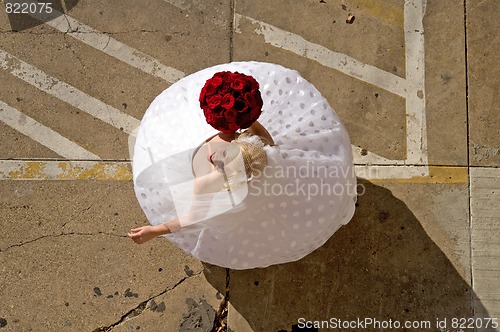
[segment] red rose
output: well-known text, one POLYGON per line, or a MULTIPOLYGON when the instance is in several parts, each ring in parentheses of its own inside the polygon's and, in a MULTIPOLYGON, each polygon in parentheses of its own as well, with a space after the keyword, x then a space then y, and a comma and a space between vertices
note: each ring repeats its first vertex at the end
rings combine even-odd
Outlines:
POLYGON ((257 101, 254 95, 255 94, 250 93, 246 92, 248 93, 245 93, 244 98, 245 101, 250 108, 255 108, 257 105, 257 101))
POLYGON ((235 101, 233 108, 235 110, 238 112, 246 112, 247 108, 248 110, 248 106, 247 104, 244 100, 243 98, 237 98, 235 101))
POLYGON ((214 120, 214 115, 208 112, 204 112, 204 113, 207 123, 209 123, 209 124, 213 122, 214 120))
POLYGON ((204 86, 201 91, 200 93, 199 100, 200 104, 202 104, 203 103, 206 96, 206 87, 204 86))
POLYGON ((217 88, 214 84, 210 82, 209 84, 207 81, 207 83, 204 88, 205 88, 205 94, 208 96, 212 95, 216 92, 216 88, 217 88))
POLYGON ((214 114, 214 115, 219 117, 223 117, 224 109, 220 106, 218 106, 212 109, 209 109, 212 114, 214 114))
POLYGON ((233 107, 235 102, 235 98, 230 94, 228 94, 230 93, 226 94, 222 97, 221 106, 226 109, 228 110, 232 108, 233 107))
POLYGON ((231 88, 237 91, 242 91, 244 89, 245 83, 243 79, 241 78, 236 78, 231 84, 231 88))
POLYGON ((221 77, 214 77, 210 80, 211 82, 215 88, 219 87, 222 83, 223 81, 221 77))
POLYGON ((227 120, 222 116, 214 116, 214 117, 211 123, 210 123, 213 127, 218 129, 219 130, 224 131, 221 129, 226 129, 227 127, 227 120))
POLYGON ((223 71, 225 72, 219 72, 214 75, 214 78, 219 78, 224 82, 226 82, 230 80, 230 75, 231 73, 227 71, 223 71))
POLYGON ((221 104, 222 98, 221 99, 220 95, 211 95, 207 100, 208 107, 213 109, 221 104))
POLYGON ((217 90, 218 93, 223 95, 229 93, 230 91, 230 86, 227 84, 223 84, 219 86, 217 90))
POLYGON ((259 84, 252 76, 248 76, 248 80, 249 82, 252 87, 253 88, 259 89, 257 88, 259 88, 259 84))
POLYGON ((237 118, 237 114, 239 114, 235 111, 230 109, 231 110, 227 110, 224 114, 225 118, 228 122, 233 123, 235 122, 237 118))

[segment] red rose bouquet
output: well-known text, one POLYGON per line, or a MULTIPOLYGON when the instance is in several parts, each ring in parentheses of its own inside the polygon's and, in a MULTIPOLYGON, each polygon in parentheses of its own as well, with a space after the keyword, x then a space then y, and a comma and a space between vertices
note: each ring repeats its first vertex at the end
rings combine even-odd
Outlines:
POLYGON ((207 123, 216 129, 226 133, 233 133, 240 129, 244 129, 250 127, 252 123, 256 121, 262 112, 262 107, 263 103, 259 89, 259 83, 251 76, 236 72, 234 73, 226 71, 217 73, 207 81, 201 91, 199 99, 201 107, 204 113, 207 123))

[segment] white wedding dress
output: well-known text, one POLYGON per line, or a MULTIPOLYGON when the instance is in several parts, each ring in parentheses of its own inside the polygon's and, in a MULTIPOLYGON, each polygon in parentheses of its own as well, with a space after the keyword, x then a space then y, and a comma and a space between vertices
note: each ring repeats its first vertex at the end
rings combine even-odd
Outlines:
POLYGON ((263 175, 234 190, 230 202, 227 190, 222 189, 210 199, 220 207, 198 219, 182 225, 180 229, 165 237, 190 254, 205 262, 234 269, 262 267, 298 260, 324 244, 340 226, 349 222, 354 213, 356 197, 356 185, 349 137, 338 117, 317 89, 294 71, 275 64, 255 62, 236 62, 207 68, 181 79, 158 96, 146 111, 138 131, 133 154, 134 187, 139 202, 151 224, 156 225, 178 218, 192 202, 192 167, 193 151, 207 138, 217 133, 205 120, 199 105, 199 94, 206 80, 219 71, 235 71, 253 76, 259 83, 263 101, 263 111, 258 121, 266 128, 273 138, 276 146, 265 146, 268 165, 263 175))

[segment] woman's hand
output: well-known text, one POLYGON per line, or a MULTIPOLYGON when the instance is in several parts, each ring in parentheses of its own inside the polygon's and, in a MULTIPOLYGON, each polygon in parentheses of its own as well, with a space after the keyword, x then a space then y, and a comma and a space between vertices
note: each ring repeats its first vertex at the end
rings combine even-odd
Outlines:
MULTIPOLYGON (((144 243, 160 235, 162 235, 161 228, 160 230, 158 226, 151 226, 147 225, 149 226, 144 226, 132 229, 131 230, 127 235, 128 235, 128 237, 132 239, 135 243, 140 244, 144 243)), ((158 225, 160 226, 164 228, 166 228, 162 225, 158 225)))

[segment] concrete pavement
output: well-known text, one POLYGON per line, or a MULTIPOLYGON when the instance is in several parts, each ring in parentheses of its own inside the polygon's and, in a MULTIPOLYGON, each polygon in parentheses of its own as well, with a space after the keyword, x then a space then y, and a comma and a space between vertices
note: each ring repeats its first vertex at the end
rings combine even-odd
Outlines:
MULTIPOLYGON (((240 0, 206 1, 155 0, 150 2, 81 0, 52 2, 52 13, 8 14, 6 0, 0 2, 0 210, 0 331, 294 331, 303 326, 320 326, 318 330, 347 330, 341 322, 411 322, 406 330, 467 331, 495 331, 494 322, 500 323, 500 132, 499 93, 500 5, 498 1, 377 0, 245 1, 240 0), (139 247, 124 236, 130 228, 146 222, 133 194, 127 140, 153 98, 182 76, 219 63, 245 60, 274 62, 297 70, 320 90, 339 115, 350 133, 361 189, 354 220, 338 231, 325 245, 300 261, 262 269, 233 271, 198 262, 161 238, 139 247)), ((352 330, 376 330, 375 326, 364 324, 352 330)))

